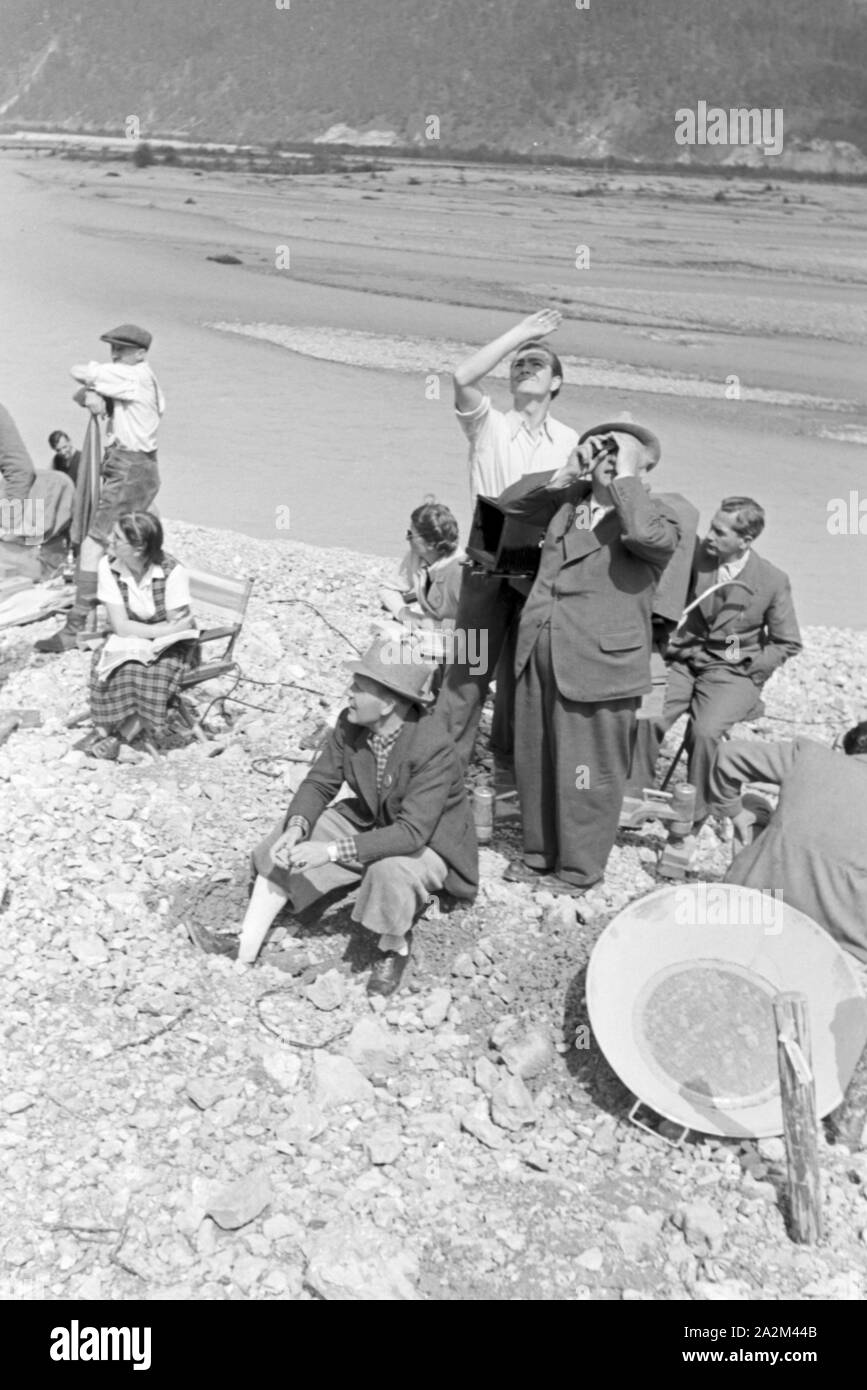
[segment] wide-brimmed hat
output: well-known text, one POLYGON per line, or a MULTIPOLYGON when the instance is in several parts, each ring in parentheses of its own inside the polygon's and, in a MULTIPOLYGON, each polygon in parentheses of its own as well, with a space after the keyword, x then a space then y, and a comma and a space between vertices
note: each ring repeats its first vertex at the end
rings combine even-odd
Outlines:
POLYGON ((657 436, 647 428, 630 422, 615 422, 601 424, 585 431, 579 438, 579 445, 584 443, 589 437, 603 434, 618 433, 630 434, 641 442, 651 454, 652 465, 657 465, 661 456, 661 445, 657 436))
POLYGON ((867 1005, 852 961, 825 930, 778 894, 727 883, 692 882, 661 888, 628 905, 607 926, 594 947, 587 974, 587 1005, 595 1039, 614 1070, 638 1099, 669 1120, 702 1133, 747 1138, 779 1135, 783 1129, 774 1005, 777 994, 791 991, 807 996, 818 1117, 826 1115, 840 1103, 867 1037, 867 1005))
POLYGON ((113 344, 129 347, 148 349, 152 342, 152 335, 146 330, 136 325, 127 323, 108 331, 100 336, 100 340, 113 344))
POLYGON ((343 663, 349 672, 365 676, 387 690, 422 707, 429 705, 434 700, 429 688, 436 666, 428 658, 420 644, 408 636, 377 639, 359 661, 343 663))

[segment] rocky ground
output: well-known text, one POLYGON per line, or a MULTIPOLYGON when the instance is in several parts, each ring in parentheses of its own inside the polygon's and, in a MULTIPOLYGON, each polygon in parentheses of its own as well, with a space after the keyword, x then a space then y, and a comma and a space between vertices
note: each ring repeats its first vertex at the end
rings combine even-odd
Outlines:
MULTIPOLYGON (((189 944, 186 921, 230 929, 244 911, 250 847, 282 810, 346 684, 340 663, 367 640, 386 561, 171 525, 171 551, 197 565, 256 577, 240 658, 247 678, 231 708, 240 718, 214 742, 111 765, 75 753, 67 719, 86 704, 87 656, 34 657, 31 643, 52 624, 0 633, 0 710, 37 709, 42 726, 17 730, 0 750, 0 991, 3 1046, 0 1121, 3 1162, 0 1297, 68 1299, 859 1299, 867 1294, 867 1158, 821 1141, 826 1237, 816 1248, 797 1247, 785 1234, 783 1143, 691 1139, 675 1148, 667 1121, 642 1131, 626 1118, 631 1099, 587 1034, 582 978, 593 943, 614 912, 655 885, 659 826, 620 835, 605 884, 582 900, 583 926, 569 902, 500 881, 518 836, 515 819, 502 821, 483 857, 479 900, 423 925, 407 986, 391 1002, 366 999, 367 944, 352 933, 345 902, 314 925, 278 924, 263 963, 242 976, 226 958, 202 955, 189 944)), ((813 628, 804 656, 775 677, 753 735, 785 737, 802 730, 824 739, 867 711, 867 634, 813 628)), ((695 876, 718 877, 729 850, 714 828, 706 828, 696 850, 695 876)))

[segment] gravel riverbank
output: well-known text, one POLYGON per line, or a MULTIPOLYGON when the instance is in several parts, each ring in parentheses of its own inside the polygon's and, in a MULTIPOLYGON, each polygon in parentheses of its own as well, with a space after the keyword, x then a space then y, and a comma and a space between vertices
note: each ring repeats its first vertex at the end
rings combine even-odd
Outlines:
MULTIPOLYGON (((283 809, 323 723, 338 707, 346 682, 340 664, 367 643, 388 561, 169 523, 169 549, 192 564, 256 579, 239 657, 248 681, 238 688, 240 718, 212 750, 201 745, 118 764, 94 762, 73 751, 67 717, 86 706, 87 656, 34 657, 31 643, 53 623, 0 633, 0 709, 37 708, 43 725, 17 730, 0 750, 2 1080, 0 1134, 6 1177, 0 1197, 0 1296, 7 1298, 757 1299, 864 1298, 867 1293, 867 1158, 821 1142, 826 1240, 809 1250, 788 1241, 780 1199, 784 1174, 782 1141, 743 1143, 692 1136, 680 1149, 627 1121, 630 1098, 584 1031, 583 975, 592 945, 614 912, 656 884, 657 828, 620 835, 604 886, 582 900, 588 925, 577 925, 571 904, 500 880, 518 836, 515 821, 503 821, 482 857, 483 884, 477 903, 424 924, 408 987, 383 1007, 365 997, 367 956, 341 903, 311 928, 277 927, 265 963, 241 977, 224 958, 202 956, 190 944, 183 924, 191 916, 228 929, 244 911, 250 848, 283 809)), ((803 656, 774 677, 750 737, 830 736, 867 713, 867 634, 814 627, 803 656)), ((722 873, 728 849, 713 828, 703 830, 694 867, 702 878, 722 873)))

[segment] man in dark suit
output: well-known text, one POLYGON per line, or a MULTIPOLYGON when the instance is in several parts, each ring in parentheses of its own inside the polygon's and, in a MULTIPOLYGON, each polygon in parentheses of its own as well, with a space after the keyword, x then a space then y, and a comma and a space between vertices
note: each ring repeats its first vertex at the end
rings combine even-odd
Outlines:
POLYGON ((651 432, 634 424, 614 423, 586 432, 568 464, 542 485, 513 500, 499 498, 504 512, 547 525, 538 574, 524 609, 517 642, 515 770, 522 815, 524 854, 505 871, 509 880, 533 882, 575 895, 601 880, 616 834, 641 695, 650 689, 651 620, 654 592, 664 567, 676 550, 681 528, 673 509, 649 494, 642 481, 659 460, 660 444, 651 432))
POLYGON ((336 890, 360 887, 352 918, 377 936, 382 955, 373 967, 367 993, 388 995, 398 988, 409 958, 412 924, 441 888, 458 898, 473 900, 478 884, 478 851, 473 820, 454 744, 438 722, 422 712, 431 701, 427 691, 434 667, 420 663, 416 645, 386 640, 375 642, 362 660, 349 665, 354 677, 349 699, 315 764, 295 795, 287 812, 253 854, 257 877, 240 935, 238 960, 252 965, 275 916, 287 904, 298 914, 336 890), (354 795, 332 804, 345 782, 354 795))
POLYGON ((766 524, 764 510, 750 497, 726 498, 711 521, 707 536, 696 548, 691 585, 692 609, 681 631, 670 640, 666 656, 669 666, 666 694, 661 716, 640 723, 630 778, 630 791, 652 784, 655 762, 664 734, 683 713, 691 715, 688 734, 689 780, 697 787, 696 820, 701 822, 708 813, 709 777, 712 760, 722 734, 740 720, 758 717, 765 709, 759 692, 773 671, 802 648, 788 577, 751 549, 766 524))

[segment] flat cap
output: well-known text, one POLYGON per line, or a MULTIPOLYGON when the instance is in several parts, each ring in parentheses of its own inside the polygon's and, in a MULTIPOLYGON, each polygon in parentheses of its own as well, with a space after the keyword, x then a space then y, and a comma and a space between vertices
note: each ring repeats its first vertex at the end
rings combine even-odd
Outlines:
POLYGON ((106 332, 99 337, 101 341, 129 347, 149 349, 152 341, 152 335, 146 330, 136 325, 127 323, 106 332))

